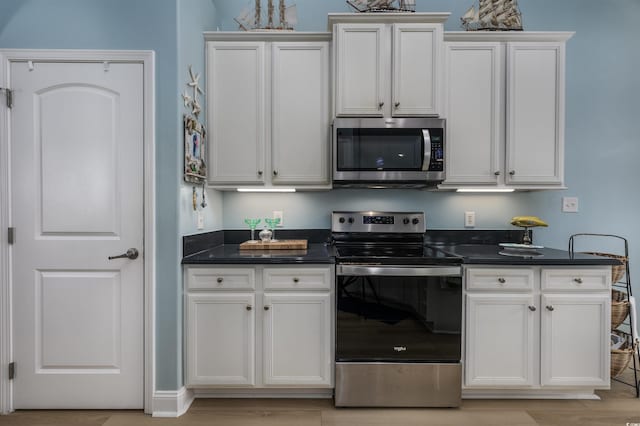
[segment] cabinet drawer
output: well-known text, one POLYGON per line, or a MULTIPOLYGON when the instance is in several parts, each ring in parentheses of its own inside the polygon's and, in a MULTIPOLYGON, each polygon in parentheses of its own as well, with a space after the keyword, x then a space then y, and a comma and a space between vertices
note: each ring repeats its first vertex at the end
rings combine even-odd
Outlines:
POLYGON ((331 281, 330 268, 265 268, 263 274, 264 290, 293 290, 297 289, 304 290, 316 290, 323 289, 330 290, 331 286, 331 281))
POLYGON ((255 290, 255 273, 253 268, 189 268, 187 271, 187 281, 189 290, 255 290))
POLYGON ((533 289, 534 281, 534 271, 530 269, 489 269, 471 268, 467 270, 467 276, 466 280, 467 290, 492 290, 521 291, 529 291, 533 289))
POLYGON ((610 269, 584 269, 543 269, 541 277, 541 290, 609 290, 611 282, 611 273, 610 269))

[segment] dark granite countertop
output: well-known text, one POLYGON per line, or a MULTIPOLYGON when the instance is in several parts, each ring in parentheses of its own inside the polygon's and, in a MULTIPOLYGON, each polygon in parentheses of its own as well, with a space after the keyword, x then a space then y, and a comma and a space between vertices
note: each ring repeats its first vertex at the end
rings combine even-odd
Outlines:
POLYGON ((182 264, 296 264, 303 263, 308 264, 312 263, 317 264, 334 263, 334 258, 330 253, 331 247, 323 243, 309 243, 307 250, 240 250, 238 244, 224 244, 199 252, 183 257, 182 264))
POLYGON ((442 244, 431 244, 429 245, 449 254, 461 257, 464 264, 509 265, 565 265, 570 266, 583 265, 614 265, 619 263, 615 259, 578 253, 570 253, 569 251, 550 248, 519 250, 506 249, 496 244, 454 244, 450 245, 442 244))
POLYGON ((239 250, 239 244, 249 238, 249 232, 236 230, 211 232, 183 237, 183 255, 182 264, 311 264, 331 264, 335 262, 332 252, 332 248, 328 243, 330 234, 328 230, 276 230, 278 239, 308 239, 308 246, 306 250, 239 250))
MULTIPOLYGON (((308 239, 308 250, 239 250, 239 244, 248 238, 248 231, 218 231, 187 236, 183 237, 183 264, 313 264, 335 264, 334 250, 330 243, 330 231, 321 229, 310 230, 276 230, 279 239, 308 239)), ((462 264, 508 265, 614 265, 619 263, 614 259, 578 253, 573 254, 565 250, 546 248, 521 251, 505 249, 497 244, 501 242, 521 242, 522 231, 518 230, 428 230, 425 234, 425 244, 454 256, 460 257, 462 264)))

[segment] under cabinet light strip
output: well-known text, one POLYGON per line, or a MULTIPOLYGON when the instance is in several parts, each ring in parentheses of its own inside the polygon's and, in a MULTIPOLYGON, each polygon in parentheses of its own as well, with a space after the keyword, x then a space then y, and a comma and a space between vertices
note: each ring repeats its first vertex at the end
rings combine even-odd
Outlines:
POLYGON ((287 193, 296 192, 296 188, 237 188, 237 192, 252 192, 256 193, 260 192, 267 193, 287 193))
POLYGON ((455 191, 458 192, 468 192, 489 193, 503 193, 514 192, 514 188, 460 188, 455 191))

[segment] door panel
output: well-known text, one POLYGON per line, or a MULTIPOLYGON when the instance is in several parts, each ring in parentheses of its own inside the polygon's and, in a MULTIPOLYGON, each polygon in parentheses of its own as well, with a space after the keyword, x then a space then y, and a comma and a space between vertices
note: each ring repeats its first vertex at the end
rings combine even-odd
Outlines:
POLYGON ((15 97, 11 117, 11 214, 17 237, 12 249, 14 358, 18 371, 14 384, 14 408, 142 408, 143 401, 143 99, 143 64, 112 63, 107 70, 102 63, 36 62, 33 70, 29 70, 26 63, 13 62, 9 71, 15 97), (124 259, 108 260, 108 256, 121 254, 129 248, 137 248, 142 254, 137 260, 124 259))

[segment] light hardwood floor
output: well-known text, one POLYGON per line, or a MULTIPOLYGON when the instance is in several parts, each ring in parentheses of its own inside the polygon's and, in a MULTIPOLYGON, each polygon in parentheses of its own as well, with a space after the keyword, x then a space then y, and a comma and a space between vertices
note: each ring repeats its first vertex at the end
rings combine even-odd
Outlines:
POLYGON ((0 426, 205 426, 426 426, 531 426, 535 425, 556 426, 624 426, 640 424, 640 399, 635 398, 635 389, 613 381, 611 390, 598 392, 602 399, 598 401, 556 400, 465 400, 459 409, 374 409, 334 408, 331 400, 285 399, 197 399, 185 415, 176 419, 151 418, 138 411, 19 411, 7 416, 0 416, 0 426))

